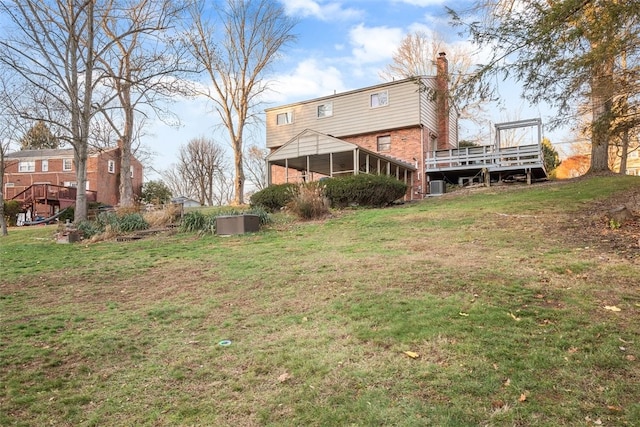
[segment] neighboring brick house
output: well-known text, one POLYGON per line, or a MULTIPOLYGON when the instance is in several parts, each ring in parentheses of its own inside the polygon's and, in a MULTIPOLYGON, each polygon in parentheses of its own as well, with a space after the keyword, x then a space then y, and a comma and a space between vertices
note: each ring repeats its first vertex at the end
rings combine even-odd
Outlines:
MULTIPOLYGON (((10 153, 5 156, 4 195, 5 201, 13 198, 20 199, 20 194, 31 187, 39 187, 50 186, 49 193, 60 193, 66 188, 75 188, 77 184, 73 149, 43 149, 39 150, 24 150, 10 153)), ((114 206, 119 203, 120 163, 120 148, 114 148, 97 150, 90 153, 87 160, 87 178, 86 189, 88 193, 88 200, 114 206)), ((137 159, 131 158, 131 170, 133 193, 140 197, 143 179, 143 166, 137 159)), ((33 206, 38 213, 51 214, 54 208, 64 208, 64 203, 52 204, 46 203, 42 206, 33 206)))
POLYGON ((456 108, 449 108, 448 91, 448 68, 446 56, 440 53, 437 63, 437 76, 424 76, 394 81, 347 92, 276 107, 266 110, 266 147, 272 150, 267 158, 268 164, 269 183, 277 183, 319 179, 324 176, 361 172, 395 174, 400 179, 405 179, 411 188, 410 198, 420 198, 426 193, 425 176, 425 155, 432 150, 457 148, 458 130, 458 114, 456 108))

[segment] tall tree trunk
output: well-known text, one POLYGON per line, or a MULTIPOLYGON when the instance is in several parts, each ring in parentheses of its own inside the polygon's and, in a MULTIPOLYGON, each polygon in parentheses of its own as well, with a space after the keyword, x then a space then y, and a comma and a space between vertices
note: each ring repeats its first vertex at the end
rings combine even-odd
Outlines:
POLYGON ((620 164, 619 173, 625 175, 626 175, 627 168, 628 152, 630 139, 629 134, 629 130, 624 130, 621 139, 621 151, 620 164))
POLYGON ((610 126, 612 118, 613 78, 614 58, 612 57, 596 68, 593 73, 591 85, 592 128, 591 166, 588 173, 599 173, 610 171, 608 162, 610 135, 610 126))
POLYGON ((4 213, 4 195, 3 191, 4 187, 4 147, 0 146, 0 228, 2 236, 8 236, 8 231, 6 221, 4 213))
POLYGON ((234 164, 236 173, 234 180, 234 204, 239 205, 244 204, 244 182, 245 178, 243 166, 242 137, 238 137, 234 142, 234 164))
POLYGON ((120 206, 125 207, 130 207, 134 205, 134 201, 132 185, 131 168, 131 152, 134 122, 134 108, 131 102, 131 88, 129 84, 123 86, 123 93, 120 94, 125 115, 124 130, 119 146, 120 150, 120 185, 119 189, 120 195, 120 206))

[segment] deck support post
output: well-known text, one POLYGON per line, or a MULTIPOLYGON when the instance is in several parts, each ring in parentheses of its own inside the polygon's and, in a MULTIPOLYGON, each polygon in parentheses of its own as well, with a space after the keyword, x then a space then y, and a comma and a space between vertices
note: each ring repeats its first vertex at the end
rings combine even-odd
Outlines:
POLYGON ((482 173, 484 184, 486 187, 490 187, 490 174, 487 168, 483 168, 482 171, 482 173))

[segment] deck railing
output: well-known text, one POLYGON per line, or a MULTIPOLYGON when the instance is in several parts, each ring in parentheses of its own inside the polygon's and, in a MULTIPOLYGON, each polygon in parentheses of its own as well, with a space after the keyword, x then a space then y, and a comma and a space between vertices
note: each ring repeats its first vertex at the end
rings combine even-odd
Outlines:
MULTIPOLYGON (((5 188, 5 200, 18 200, 22 201, 29 200, 33 201, 40 200, 55 200, 74 201, 76 198, 77 188, 73 187, 67 187, 51 184, 34 184, 27 187, 9 187, 5 188)), ((97 202, 97 192, 88 189, 86 192, 88 202, 97 202)))
POLYGON ((530 167, 541 166, 543 163, 542 151, 539 145, 527 145, 497 149, 492 146, 469 147, 456 149, 434 151, 429 153, 429 157, 426 160, 426 170, 465 169, 475 169, 482 168, 495 169, 521 167, 530 167))

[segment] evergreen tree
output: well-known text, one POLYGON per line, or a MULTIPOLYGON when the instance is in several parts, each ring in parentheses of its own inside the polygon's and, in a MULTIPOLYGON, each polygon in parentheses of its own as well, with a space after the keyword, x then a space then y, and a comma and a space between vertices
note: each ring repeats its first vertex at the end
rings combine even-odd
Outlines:
POLYGON ((50 130, 46 123, 40 120, 35 123, 23 136, 20 141, 21 150, 40 149, 55 149, 59 148, 59 140, 50 130))
POLYGON ((591 172, 608 171, 608 148, 615 134, 614 126, 618 114, 613 102, 623 95, 627 102, 638 102, 638 85, 623 86, 617 83, 638 75, 640 48, 640 2, 636 0, 501 0, 495 1, 477 0, 475 8, 469 14, 450 11, 455 23, 465 26, 476 43, 491 52, 486 63, 480 66, 469 81, 469 90, 490 96, 496 78, 512 77, 523 83, 525 98, 534 103, 544 101, 558 108, 558 125, 578 116, 577 106, 587 105, 590 114, 591 154, 591 172), (625 68, 622 62, 623 58, 629 64, 635 64, 625 68))

